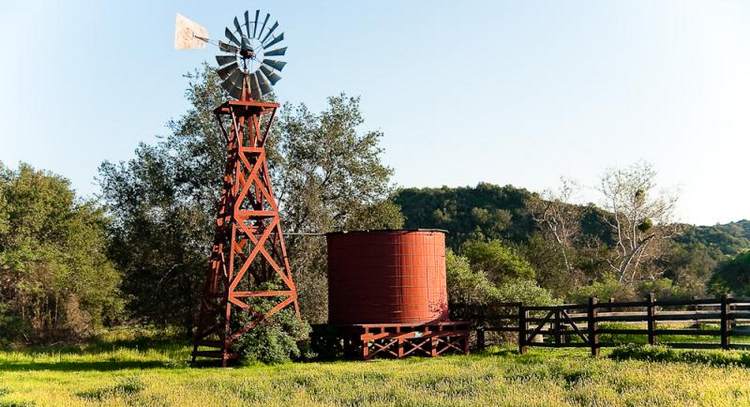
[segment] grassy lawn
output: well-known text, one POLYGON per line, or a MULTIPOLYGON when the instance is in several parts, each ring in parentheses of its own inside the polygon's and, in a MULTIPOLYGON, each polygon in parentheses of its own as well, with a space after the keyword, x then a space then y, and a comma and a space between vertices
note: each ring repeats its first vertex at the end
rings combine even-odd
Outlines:
POLYGON ((193 369, 186 365, 190 348, 168 336, 123 339, 115 334, 84 347, 0 352, 0 406, 23 405, 141 405, 145 406, 178 405, 208 406, 213 405, 313 405, 348 406, 397 405, 401 406, 490 405, 571 406, 694 405, 729 406, 750 405, 750 369, 739 367, 714 367, 703 364, 670 362, 615 361, 606 357, 590 358, 586 350, 549 350, 536 348, 522 356, 503 349, 479 355, 362 362, 304 363, 269 366, 254 365, 228 369, 210 368, 193 369))

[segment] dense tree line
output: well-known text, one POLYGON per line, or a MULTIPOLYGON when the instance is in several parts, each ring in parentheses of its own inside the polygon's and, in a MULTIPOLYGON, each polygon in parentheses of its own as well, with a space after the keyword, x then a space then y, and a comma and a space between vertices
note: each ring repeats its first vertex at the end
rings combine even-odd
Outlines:
POLYGON ((82 338, 105 323, 117 322, 125 301, 119 292, 120 274, 107 256, 105 230, 108 220, 103 211, 95 203, 77 200, 68 180, 22 163, 15 172, 0 164, 0 342, 9 341, 38 342, 82 338))

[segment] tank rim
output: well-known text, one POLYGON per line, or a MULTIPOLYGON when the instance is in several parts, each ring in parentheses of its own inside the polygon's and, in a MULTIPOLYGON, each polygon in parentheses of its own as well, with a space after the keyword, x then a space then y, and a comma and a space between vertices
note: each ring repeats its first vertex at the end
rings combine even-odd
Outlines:
POLYGON ((409 229, 375 229, 353 230, 338 231, 325 233, 326 236, 335 235, 351 234, 388 233, 398 233, 421 232, 436 232, 446 234, 450 233, 448 230, 433 228, 411 228, 409 229))

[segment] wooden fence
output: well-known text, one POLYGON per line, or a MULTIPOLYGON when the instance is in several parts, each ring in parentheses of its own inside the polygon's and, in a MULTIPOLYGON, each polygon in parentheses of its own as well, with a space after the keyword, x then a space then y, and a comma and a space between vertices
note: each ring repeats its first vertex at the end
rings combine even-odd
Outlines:
POLYGON ((693 348, 750 349, 750 343, 732 343, 732 338, 750 336, 750 299, 738 299, 727 296, 709 299, 675 300, 657 300, 652 293, 644 301, 622 302, 600 302, 594 296, 585 304, 570 304, 550 306, 526 306, 521 303, 507 303, 498 305, 499 312, 493 312, 491 317, 480 319, 477 331, 477 347, 482 348, 486 346, 486 332, 495 332, 517 334, 517 342, 520 353, 525 353, 529 347, 583 347, 590 348, 592 355, 597 355, 600 348, 621 345, 623 341, 611 340, 619 335, 644 335, 649 344, 661 344, 678 348, 693 348), (717 338, 713 343, 701 338, 717 338), (672 338, 683 338, 686 340, 676 340, 672 338))

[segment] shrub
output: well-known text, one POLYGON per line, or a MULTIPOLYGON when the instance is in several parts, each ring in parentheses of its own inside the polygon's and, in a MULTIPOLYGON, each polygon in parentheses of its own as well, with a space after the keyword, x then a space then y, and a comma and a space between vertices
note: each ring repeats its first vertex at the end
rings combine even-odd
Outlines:
MULTIPOLYGON (((286 308, 261 323, 239 338, 236 344, 236 349, 246 361, 257 361, 270 364, 280 363, 304 357, 308 358, 313 356, 308 350, 309 335, 311 331, 310 325, 296 316, 292 308, 286 308)), ((259 300, 253 304, 260 312, 264 312, 272 307, 273 303, 267 300, 259 300)), ((236 327, 243 326, 253 317, 248 313, 238 313, 236 327)))
POLYGON ((571 297, 573 301, 582 303, 587 301, 589 297, 597 297, 604 300, 611 298, 615 298, 618 300, 623 300, 634 299, 636 295, 632 288, 619 282, 617 279, 612 276, 605 276, 602 280, 593 282, 589 285, 580 287, 571 297))
POLYGON ((527 280, 517 279, 502 283, 498 287, 497 293, 499 302, 523 302, 524 305, 549 305, 558 304, 560 301, 552 296, 549 290, 539 286, 534 280, 527 280))
POLYGON ((498 303, 513 302, 522 302, 528 305, 547 305, 559 302, 551 294, 547 289, 538 286, 534 280, 510 279, 495 285, 482 270, 473 269, 467 257, 459 256, 448 250, 446 256, 447 282, 451 315, 455 319, 468 320, 473 321, 483 315, 489 318, 493 313, 508 314, 509 310, 498 307, 498 303))
POLYGON ((501 241, 497 240, 492 240, 488 242, 473 240, 469 240, 464 243, 461 248, 461 252, 469 261, 472 267, 485 273, 489 279, 496 283, 511 280, 521 279, 530 280, 536 277, 535 271, 529 262, 513 250, 503 245, 501 241))

